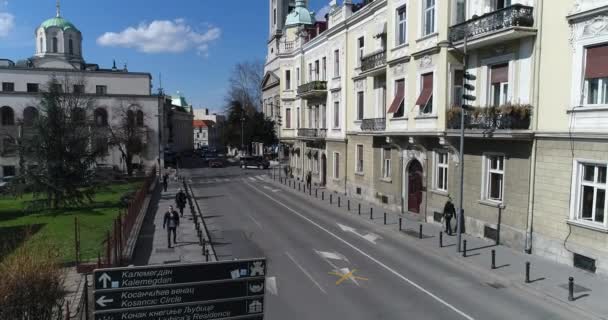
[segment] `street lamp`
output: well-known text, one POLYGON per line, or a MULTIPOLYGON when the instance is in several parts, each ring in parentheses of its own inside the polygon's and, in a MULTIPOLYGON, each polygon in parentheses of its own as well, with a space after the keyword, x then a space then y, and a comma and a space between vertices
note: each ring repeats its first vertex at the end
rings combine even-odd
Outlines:
POLYGON ((241 152, 243 152, 244 146, 244 124, 245 120, 246 120, 244 116, 242 116, 241 121, 241 152))

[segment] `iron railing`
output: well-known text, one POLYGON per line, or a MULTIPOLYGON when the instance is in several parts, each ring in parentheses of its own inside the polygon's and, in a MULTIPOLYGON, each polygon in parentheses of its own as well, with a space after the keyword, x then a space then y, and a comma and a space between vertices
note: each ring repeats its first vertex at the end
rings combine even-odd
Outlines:
POLYGON ((474 38, 489 33, 517 26, 524 27, 532 27, 534 24, 533 11, 533 7, 517 4, 516 4, 476 17, 459 24, 450 27, 449 37, 452 42, 462 41, 467 34, 467 38, 474 38))
MULTIPOLYGON (((508 112, 505 107, 502 109, 494 107, 478 107, 473 110, 465 113, 465 129, 492 130, 498 129, 503 130, 527 130, 530 128, 531 116, 531 107, 521 107, 520 110, 526 108, 529 110, 525 112, 508 112)), ((460 108, 454 107, 448 114, 447 127, 450 129, 460 129, 460 108)))
POLYGON ((327 81, 325 81, 315 80, 304 84, 299 86, 297 90, 298 95, 307 95, 315 93, 322 93, 326 94, 327 92, 327 81))
POLYGON ((299 128, 298 131, 298 137, 315 138, 324 138, 326 137, 327 129, 313 128, 299 128))
POLYGON ((361 130, 364 131, 382 131, 386 129, 386 118, 374 118, 370 119, 363 119, 361 123, 361 130))
POLYGON ((386 65, 386 51, 384 50, 361 58, 361 71, 363 72, 386 65))

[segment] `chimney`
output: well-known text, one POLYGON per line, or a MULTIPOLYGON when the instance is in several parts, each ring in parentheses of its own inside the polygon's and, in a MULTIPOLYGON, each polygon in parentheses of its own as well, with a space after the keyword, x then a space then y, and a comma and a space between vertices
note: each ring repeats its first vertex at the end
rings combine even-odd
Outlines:
POLYGON ((208 117, 209 113, 209 109, 207 108, 205 108, 205 115, 207 115, 208 117))

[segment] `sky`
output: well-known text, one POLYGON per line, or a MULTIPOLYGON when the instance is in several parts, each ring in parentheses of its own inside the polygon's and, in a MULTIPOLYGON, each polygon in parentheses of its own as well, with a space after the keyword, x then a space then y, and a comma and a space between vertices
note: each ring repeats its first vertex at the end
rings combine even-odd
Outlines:
MULTIPOLYGON (((61 16, 75 25, 83 33, 83 48, 84 58, 87 63, 97 63, 103 68, 110 68, 114 59, 119 67, 127 64, 129 71, 152 73, 154 90, 158 88, 160 75, 162 75, 162 86, 169 95, 180 91, 195 108, 209 108, 217 113, 223 111, 224 97, 231 69, 238 62, 265 58, 268 36, 268 0, 175 0, 171 1, 149 0, 107 0, 101 1, 61 0, 61 16)), ((31 57, 35 51, 34 31, 45 20, 55 16, 56 0, 0 0, 0 57, 15 61, 31 57)), ((310 8, 320 13, 326 12, 328 0, 310 0, 310 8)))

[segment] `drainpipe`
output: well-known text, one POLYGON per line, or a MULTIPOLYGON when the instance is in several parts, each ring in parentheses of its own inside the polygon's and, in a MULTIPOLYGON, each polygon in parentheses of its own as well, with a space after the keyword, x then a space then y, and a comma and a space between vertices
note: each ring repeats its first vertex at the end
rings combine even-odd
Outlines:
MULTIPOLYGON (((532 251, 533 223, 533 218, 535 195, 535 174, 536 164, 537 140, 535 136, 533 137, 532 153, 530 159, 529 188, 528 210, 525 243, 525 252, 531 255, 532 251)), ((535 119, 534 122, 533 133, 538 129, 540 98, 539 89, 540 81, 540 65, 541 61, 540 57, 542 48, 541 43, 543 31, 542 23, 543 13, 543 0, 538 0, 537 20, 537 29, 539 29, 536 42, 534 76, 534 105, 536 105, 536 111, 533 115, 535 119)))

